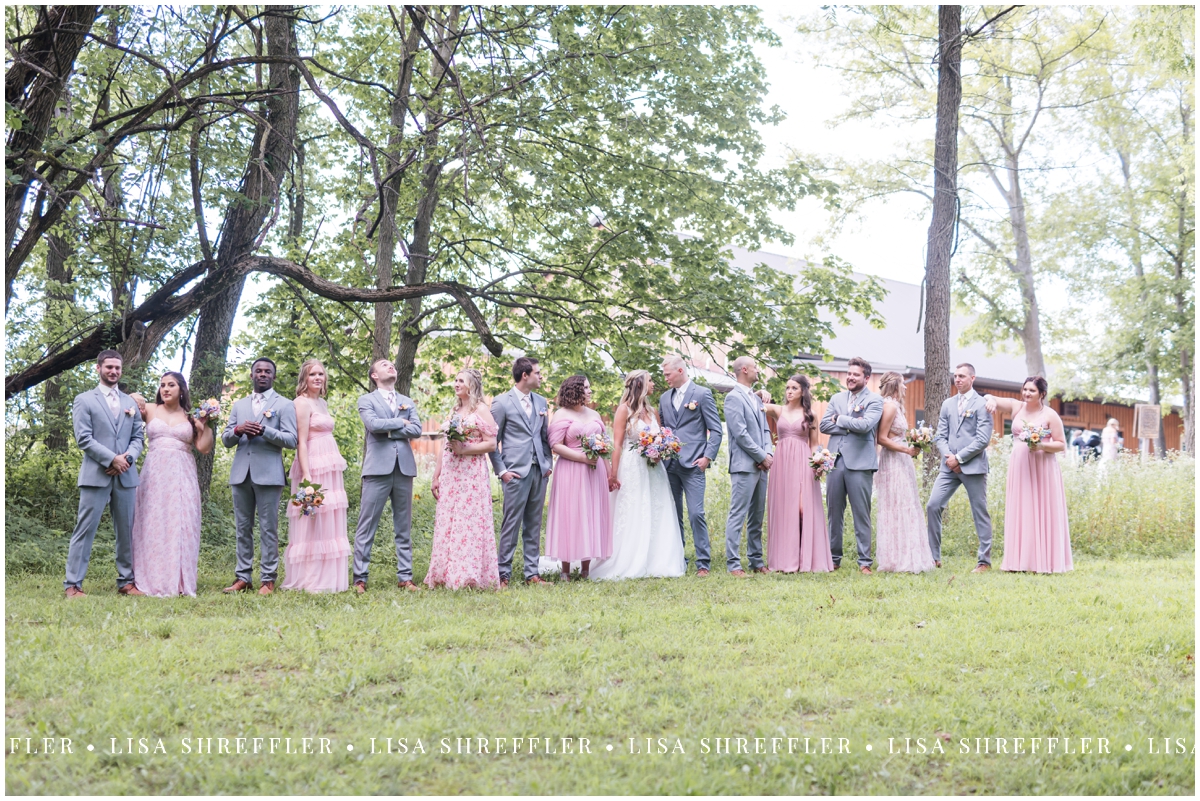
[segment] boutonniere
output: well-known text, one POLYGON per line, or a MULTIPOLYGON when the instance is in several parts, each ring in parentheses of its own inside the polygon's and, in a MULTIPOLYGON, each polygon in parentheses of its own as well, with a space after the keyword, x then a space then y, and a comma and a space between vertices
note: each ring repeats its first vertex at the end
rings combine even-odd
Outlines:
POLYGON ((685 408, 690 409, 688 410, 695 411, 698 407, 697 401, 693 401, 685 404, 685 408))
POLYGON ((853 407, 852 411, 855 413, 859 413, 863 410, 863 406, 860 404, 858 404, 853 407))
POLYGON ((263 419, 272 419, 275 415, 275 409, 268 408, 262 413, 263 419))
POLYGON ((412 407, 408 404, 401 404, 398 408, 399 411, 406 411, 410 409, 412 407))
POLYGON ((132 418, 135 414, 135 410, 132 406, 123 410, 126 417, 132 418))
POLYGON ((970 409, 966 409, 962 414, 962 418, 967 419, 971 418, 975 416, 975 411, 970 409))
POLYGON ((538 411, 538 415, 543 418, 547 413, 545 409, 538 411))

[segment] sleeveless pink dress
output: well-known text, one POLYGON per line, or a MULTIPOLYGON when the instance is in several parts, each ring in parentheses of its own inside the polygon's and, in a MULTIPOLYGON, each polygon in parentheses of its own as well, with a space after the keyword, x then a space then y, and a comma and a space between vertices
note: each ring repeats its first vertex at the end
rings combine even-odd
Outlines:
MULTIPOLYGON (((341 456, 333 435, 334 419, 326 413, 314 412, 310 415, 307 448, 311 481, 321 486, 325 501, 315 513, 305 516, 298 507, 288 503, 287 514, 289 523, 288 544, 283 556, 285 574, 282 589, 302 589, 311 592, 341 592, 349 587, 347 560, 350 548, 347 532, 348 499, 344 487, 343 475, 347 463, 341 456)), ((292 494, 296 494, 302 477, 299 457, 293 460, 290 473, 292 494)))
POLYGON ((772 572, 832 572, 833 566, 820 485, 809 463, 812 451, 809 442, 809 425, 802 414, 792 421, 781 415, 777 423, 778 439, 773 464, 768 474, 767 565, 772 572))
MULTIPOLYGON (((877 516, 876 559, 879 571, 919 573, 934 569, 934 565, 924 511, 917 489, 914 457, 879 446, 879 467, 874 480, 877 516)), ((897 407, 889 433, 893 439, 902 439, 908 427, 907 419, 897 404, 889 398, 883 402, 897 407)))
POLYGON ((194 456, 192 452, 193 430, 191 422, 186 421, 172 426, 155 417, 146 427, 149 449, 142 468, 136 494, 134 526, 131 534, 135 585, 149 596, 170 597, 181 595, 196 596, 201 516, 201 500, 194 456))
POLYGON ((1071 571, 1073 567, 1065 493, 1057 454, 1031 451, 1025 443, 1015 438, 1024 430, 1025 420, 1013 420, 1014 441, 1008 469, 1004 529, 1004 553, 1001 570, 1045 573, 1071 571))
MULTIPOLYGON (((430 587, 441 585, 454 590, 464 587, 495 588, 499 586, 499 576, 488 456, 484 454, 458 456, 450 452, 448 440, 443 446, 442 461, 430 564, 424 583, 430 587)), ((466 420, 478 426, 478 432, 471 435, 468 441, 475 442, 497 435, 496 427, 479 419, 473 412, 466 420)))
MULTIPOLYGON (((612 556, 612 527, 608 482, 607 463, 601 459, 593 469, 585 463, 573 461, 559 457, 555 462, 550 491, 546 533, 546 556, 560 562, 607 559, 612 556)), ((595 418, 583 422, 558 416, 551 424, 548 432, 550 445, 561 444, 581 452, 580 442, 581 436, 604 431, 602 420, 595 418)), ((643 458, 627 450, 622 458, 643 458)))

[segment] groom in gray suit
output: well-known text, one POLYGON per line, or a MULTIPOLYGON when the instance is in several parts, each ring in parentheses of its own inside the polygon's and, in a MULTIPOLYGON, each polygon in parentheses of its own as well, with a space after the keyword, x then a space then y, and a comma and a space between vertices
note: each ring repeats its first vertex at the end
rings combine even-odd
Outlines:
POLYGON ((236 531, 236 560, 235 581, 222 592, 231 593, 252 590, 252 573, 254 554, 254 518, 258 517, 260 540, 260 595, 270 595, 274 591, 278 567, 278 515, 280 499, 286 482, 282 458, 282 449, 296 449, 298 438, 297 420, 293 403, 272 390, 277 368, 272 360, 260 357, 251 364, 252 395, 232 404, 229 420, 222 434, 222 442, 228 449, 237 446, 229 480, 233 497, 236 531))
POLYGON ((768 573, 762 557, 762 525, 765 516, 768 472, 773 462, 773 444, 762 401, 751 389, 758 377, 757 364, 751 356, 741 356, 734 360, 732 368, 737 383, 725 399, 725 418, 729 431, 731 492, 730 507, 726 530, 726 546, 727 568, 731 575, 741 577, 746 575, 741 566, 739 551, 743 525, 747 530, 747 553, 750 569, 758 573, 768 573))
POLYGON ((541 527, 546 492, 552 470, 551 450, 548 440, 548 419, 546 399, 534 392, 543 381, 537 359, 523 356, 515 360, 512 369, 514 388, 492 400, 491 412, 498 428, 497 440, 499 447, 489 455, 494 471, 503 483, 503 516, 498 554, 500 586, 505 588, 510 581, 518 534, 523 536, 523 576, 526 583, 551 585, 540 578, 538 570, 541 527))
POLYGON ((666 468, 682 536, 684 536, 683 511, 685 493, 695 549, 697 577, 708 576, 710 561, 710 546, 705 514, 705 472, 718 453, 722 438, 722 426, 711 390, 693 383, 686 373, 684 361, 677 353, 665 358, 661 366, 665 380, 670 389, 661 396, 659 411, 660 421, 679 438, 683 445, 679 460, 667 461, 666 468))
POLYGON ((131 397, 119 391, 117 385, 122 373, 123 359, 116 350, 104 350, 97 357, 98 387, 78 395, 74 400, 72 413, 75 441, 84 454, 77 482, 80 492, 77 521, 70 539, 64 584, 65 595, 69 598, 86 596, 81 588, 89 563, 93 540, 105 508, 110 507, 116 538, 116 559, 118 592, 125 595, 143 595, 134 584, 131 540, 137 484, 139 480, 136 462, 143 447, 143 423, 137 406, 131 397))
POLYGON ((354 588, 359 595, 365 593, 372 547, 384 507, 391 500, 397 564, 397 582, 399 587, 414 592, 420 588, 412 581, 411 512, 413 481, 417 473, 410 440, 422 436, 422 427, 412 399, 395 391, 397 372, 394 363, 384 358, 372 363, 369 375, 378 390, 359 397, 356 405, 366 430, 366 444, 361 473, 362 485, 360 512, 355 534, 353 562, 354 588))
POLYGON ((984 398, 974 391, 975 370, 972 364, 962 363, 955 368, 954 383, 958 393, 945 401, 941 407, 934 441, 943 460, 926 507, 929 541, 936 566, 941 567, 942 514, 960 484, 966 487, 979 543, 976 568, 971 572, 980 573, 989 570, 992 538, 992 526, 987 506, 987 477, 989 468, 986 450, 993 432, 993 418, 987 411, 984 398))
POLYGON ((857 543, 858 563, 863 574, 871 575, 871 499, 874 472, 879 468, 876 447, 876 432, 883 410, 881 397, 868 389, 867 384, 872 372, 870 364, 857 356, 849 360, 846 378, 847 391, 837 394, 831 399, 820 424, 820 431, 830 436, 828 449, 837 455, 834 468, 827 476, 826 492, 831 553, 835 569, 839 568, 843 553, 843 534, 845 506, 849 499, 857 543))

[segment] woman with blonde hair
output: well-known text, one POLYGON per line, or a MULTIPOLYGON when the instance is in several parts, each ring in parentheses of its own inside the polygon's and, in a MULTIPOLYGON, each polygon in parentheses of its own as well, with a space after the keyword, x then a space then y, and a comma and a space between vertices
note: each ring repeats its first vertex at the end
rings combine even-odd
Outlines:
POLYGON ((1110 418, 1107 423, 1101 434, 1101 441, 1102 447, 1100 459, 1102 464, 1116 461, 1119 451, 1119 421, 1115 419, 1110 418))
POLYGON ((924 572, 935 568, 922 505, 917 490, 914 460, 920 451, 906 443, 905 436, 909 426, 904 405, 906 386, 902 375, 893 371, 885 374, 879 381, 879 393, 883 399, 883 410, 876 436, 879 452, 875 484, 877 520, 876 558, 879 572, 924 572))
POLYGON ((494 527, 488 454, 496 449, 497 427, 483 396, 482 377, 478 370, 467 368, 458 373, 454 382, 456 401, 451 414, 451 423, 457 422, 465 433, 465 441, 451 440, 448 436, 439 454, 432 481, 432 493, 436 500, 435 523, 429 570, 424 583, 431 588, 439 585, 454 589, 465 587, 498 588, 500 583, 494 527))
POLYGON ((308 358, 300 368, 294 404, 297 422, 297 452, 290 471, 292 496, 300 490, 303 481, 318 485, 324 497, 322 504, 305 515, 301 507, 288 503, 288 544, 283 555, 285 575, 282 589, 302 589, 312 593, 345 591, 349 586, 347 564, 350 549, 347 533, 348 498, 344 488, 344 473, 347 463, 340 454, 333 432, 335 422, 325 400, 328 377, 322 361, 308 358))
POLYGON ((598 580, 608 580, 647 577, 681 577, 686 571, 682 537, 665 466, 648 464, 645 458, 629 451, 629 446, 637 441, 645 430, 656 434, 662 430, 655 409, 648 401, 655 388, 650 375, 646 370, 635 370, 626 375, 623 394, 614 418, 613 470, 610 478, 613 540, 611 557, 595 564, 591 571, 591 577, 598 580))

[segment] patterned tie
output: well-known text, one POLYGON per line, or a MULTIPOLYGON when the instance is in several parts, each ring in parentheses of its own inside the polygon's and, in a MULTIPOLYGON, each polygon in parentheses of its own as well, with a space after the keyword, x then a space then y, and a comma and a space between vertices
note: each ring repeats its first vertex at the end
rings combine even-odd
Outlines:
POLYGON ((958 395, 958 400, 957 404, 958 408, 958 413, 960 417, 965 413, 966 396, 963 392, 958 395))
POLYGON ((111 388, 106 388, 105 393, 107 402, 114 420, 119 416, 120 406, 116 391, 111 388))
POLYGON ((256 417, 262 413, 264 395, 260 393, 252 393, 252 407, 253 413, 256 417))
POLYGON ((530 396, 526 394, 521 394, 521 404, 524 412, 527 417, 532 417, 532 406, 530 396))
POLYGON ((394 414, 397 410, 397 404, 396 402, 395 391, 384 393, 390 409, 394 414))

